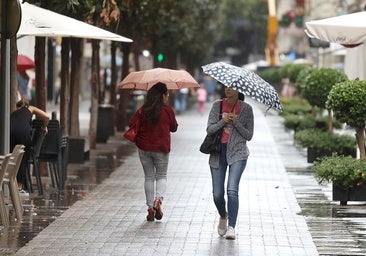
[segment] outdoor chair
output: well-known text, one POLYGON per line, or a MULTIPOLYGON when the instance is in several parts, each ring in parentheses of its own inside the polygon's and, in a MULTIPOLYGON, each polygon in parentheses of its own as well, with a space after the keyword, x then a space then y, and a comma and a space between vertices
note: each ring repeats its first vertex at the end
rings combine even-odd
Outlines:
POLYGON ((59 122, 58 120, 50 120, 48 126, 48 132, 43 143, 40 154, 39 159, 40 162, 44 162, 48 163, 48 168, 52 183, 53 187, 55 187, 59 184, 59 180, 61 168, 60 142, 60 132, 61 134, 59 122))
POLYGON ((68 144, 69 140, 68 136, 62 136, 59 141, 59 148, 57 154, 56 153, 56 152, 52 154, 44 154, 43 156, 41 152, 41 161, 46 161, 49 163, 50 175, 53 187, 57 187, 59 190, 63 190, 65 182, 67 178, 67 174, 68 154, 68 144))
POLYGON ((32 141, 30 149, 30 156, 28 162, 26 177, 27 179, 27 187, 29 188, 29 192, 33 192, 32 182, 31 177, 30 170, 31 170, 30 166, 33 165, 33 168, 34 174, 36 178, 37 187, 39 195, 43 195, 43 190, 40 173, 39 166, 39 157, 42 145, 45 138, 45 135, 41 127, 43 124, 43 122, 39 120, 33 120, 32 129, 32 141))
POLYGON ((60 146, 61 164, 61 176, 62 178, 59 184, 59 188, 62 189, 64 188, 65 181, 67 180, 67 173, 68 157, 69 139, 69 137, 67 136, 62 136, 60 140, 60 146))
POLYGON ((3 192, 3 184, 4 176, 8 168, 12 165, 15 165, 9 161, 11 157, 11 154, 7 154, 3 158, 0 170, 0 215, 2 223, 4 226, 8 226, 11 224, 10 223, 7 206, 5 202, 5 200, 3 192))
POLYGON ((9 189, 11 201, 12 201, 16 216, 19 221, 22 217, 24 210, 19 192, 18 184, 17 179, 17 174, 19 170, 20 165, 25 152, 25 146, 19 144, 14 147, 14 148, 11 154, 11 157, 9 161, 15 165, 9 165, 9 168, 6 169, 4 176, 4 185, 7 185, 9 189))
MULTIPOLYGON (((48 168, 53 187, 57 187, 59 190, 63 190, 65 181, 67 177, 67 172, 66 174, 67 167, 67 163, 68 143, 69 139, 68 136, 61 136, 61 132, 60 125, 58 120, 52 119, 47 126, 48 132, 43 141, 37 160, 40 162, 44 162, 48 163, 48 168)), ((33 127, 36 128, 41 126, 40 121, 33 120, 33 127)), ((41 184, 41 181, 36 183, 41 184)))

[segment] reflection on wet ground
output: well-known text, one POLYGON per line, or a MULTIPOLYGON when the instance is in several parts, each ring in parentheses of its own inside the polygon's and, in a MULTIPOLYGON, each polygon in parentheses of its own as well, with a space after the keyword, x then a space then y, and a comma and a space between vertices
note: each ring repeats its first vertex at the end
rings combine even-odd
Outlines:
POLYGON ((341 206, 340 202, 332 201, 331 194, 332 190, 331 186, 320 186, 315 179, 311 170, 307 168, 286 168, 301 210, 299 214, 304 215, 314 242, 318 248, 319 255, 366 255, 366 206, 365 202, 348 202, 348 206, 341 206))
POLYGON ((65 189, 61 192, 52 187, 51 180, 47 177, 42 177, 44 192, 44 196, 38 196, 37 190, 28 197, 22 197, 24 210, 23 218, 20 222, 15 219, 15 214, 11 206, 9 212, 11 223, 9 227, 0 226, 0 255, 11 255, 24 245, 50 224, 65 211, 77 201, 86 197, 90 191, 91 191, 106 178, 110 175, 112 171, 123 163, 123 158, 133 152, 134 148, 128 143, 123 143, 119 140, 103 145, 97 145, 96 151, 91 151, 89 156, 90 160, 80 164, 69 164, 67 170, 68 174, 68 178, 65 185, 65 189))
MULTIPOLYGON (((97 145, 97 150, 90 152, 90 160, 80 164, 68 164, 68 178, 64 191, 60 192, 52 188, 50 179, 43 177, 45 196, 38 196, 36 192, 23 200, 25 210, 23 219, 15 222, 15 215, 12 209, 10 211, 11 223, 9 227, 0 226, 0 255, 12 255, 57 218, 72 205, 77 201, 83 199, 115 169, 123 163, 125 157, 131 154, 135 149, 127 142, 123 143, 118 139, 112 139, 107 144, 97 145)), ((320 186, 315 179, 312 172, 308 167, 294 168, 287 167, 287 173, 301 209, 300 214, 304 216, 320 255, 366 255, 366 202, 349 202, 347 206, 341 206, 339 202, 331 201, 331 186, 320 186)))

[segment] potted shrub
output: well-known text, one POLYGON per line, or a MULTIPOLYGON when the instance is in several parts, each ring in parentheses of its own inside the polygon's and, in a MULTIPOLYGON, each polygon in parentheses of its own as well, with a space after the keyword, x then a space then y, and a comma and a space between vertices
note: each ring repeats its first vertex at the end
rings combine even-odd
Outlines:
POLYGON ((283 106, 284 110, 285 111, 280 112, 279 114, 283 116, 286 115, 291 114, 300 115, 307 114, 311 113, 311 107, 309 103, 304 99, 299 97, 292 97, 290 98, 285 98, 281 99, 281 102, 283 106))
POLYGON ((294 85, 297 90, 301 96, 302 94, 302 90, 305 86, 306 84, 306 80, 308 76, 309 76, 311 72, 315 70, 313 67, 309 66, 305 66, 297 75, 294 85))
POLYGON ((348 201, 364 201, 366 198, 366 161, 360 161, 360 159, 353 158, 349 156, 340 156, 335 154, 329 157, 324 157, 319 160, 315 161, 312 170, 314 170, 314 176, 316 177, 320 184, 327 182, 332 182, 333 188, 333 200, 340 201, 341 205, 346 205, 348 201))
POLYGON ((333 129, 332 124, 332 119, 331 110, 327 107, 326 102, 330 91, 335 84, 341 82, 348 80, 347 76, 342 72, 338 70, 329 68, 322 68, 311 71, 308 76, 306 76, 305 82, 305 86, 303 87, 301 92, 303 97, 308 100, 308 101, 313 107, 317 107, 321 109, 327 109, 328 113, 328 128, 331 133, 333 129))
POLYGON ((296 132, 294 136, 295 143, 307 148, 307 159, 308 163, 313 163, 317 159, 324 156, 330 156, 334 153, 341 155, 356 157, 356 141, 354 137, 349 135, 344 135, 332 133, 318 129, 304 129, 296 132))
MULTIPOLYGON (((319 129, 325 131, 329 130, 328 129, 328 123, 326 117, 315 117, 310 114, 286 114, 283 119, 283 123, 286 129, 297 131, 305 129, 319 129)), ((337 128, 341 128, 342 124, 336 120, 333 120, 333 127, 337 128)))
POLYGON ((328 107, 333 110, 335 116, 339 121, 347 124, 355 129, 357 136, 357 144, 359 148, 360 152, 360 159, 366 159, 365 150, 365 145, 364 136, 365 132, 366 112, 366 106, 365 102, 366 94, 366 81, 354 80, 350 80, 343 82, 337 84, 332 88, 330 92, 326 103, 328 107))
POLYGON ((364 135, 365 131, 366 111, 366 105, 364 102, 366 95, 366 81, 351 80, 336 84, 331 90, 328 96, 327 104, 328 108, 332 109, 336 118, 341 121, 355 128, 357 136, 357 143, 360 153, 360 159, 352 159, 344 157, 334 156, 323 158, 316 162, 313 167, 315 176, 321 181, 329 181, 333 183, 333 200, 339 200, 344 205, 349 201, 366 201, 366 191, 364 179, 366 166, 365 147, 364 135))

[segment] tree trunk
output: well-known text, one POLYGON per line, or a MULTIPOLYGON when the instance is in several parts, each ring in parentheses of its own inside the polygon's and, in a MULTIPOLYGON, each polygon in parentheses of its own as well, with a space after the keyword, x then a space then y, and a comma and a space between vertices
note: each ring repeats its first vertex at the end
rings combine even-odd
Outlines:
POLYGON ((140 55, 138 50, 136 48, 133 52, 133 57, 136 71, 139 71, 140 69, 139 55, 140 55))
POLYGON ((117 49, 115 40, 114 42, 113 40, 111 43, 111 59, 112 57, 111 64, 111 75, 110 92, 109 104, 114 105, 116 104, 116 88, 118 83, 117 79, 117 75, 116 56, 116 49, 117 49))
POLYGON ((100 81, 99 72, 99 57, 100 41, 98 40, 92 40, 92 62, 91 73, 92 71, 91 78, 91 107, 90 120, 89 137, 90 149, 95 149, 96 147, 96 140, 97 126, 98 114, 99 92, 99 86, 98 86, 100 81))
POLYGON ((45 50, 46 42, 44 37, 36 37, 35 40, 35 53, 34 57, 35 61, 35 93, 36 103, 35 105, 39 108, 45 111, 46 111, 46 100, 45 67, 45 50))
POLYGON ((316 117, 316 113, 317 115, 316 111, 316 107, 314 106, 312 106, 311 113, 313 117, 316 117))
POLYGON ((328 109, 328 131, 331 133, 333 133, 333 126, 332 117, 332 113, 331 109, 328 109))
POLYGON ((69 134, 72 136, 80 136, 79 112, 79 99, 80 89, 81 63, 81 59, 83 52, 82 47, 83 49, 83 39, 77 38, 71 38, 70 42, 71 44, 72 57, 71 58, 71 67, 70 80, 71 78, 70 87, 70 127, 69 134))
POLYGON ((356 130, 357 137, 356 135, 357 141, 357 142, 360 152, 360 158, 361 160, 365 160, 366 159, 365 148, 365 139, 364 141, 365 128, 363 127, 361 127, 356 130))
POLYGON ((175 51, 171 52, 170 50, 166 55, 165 67, 167 67, 175 69, 177 68, 177 55, 175 51))
POLYGON ((70 83, 69 68, 70 64, 69 60, 70 44, 70 38, 63 37, 62 40, 61 47, 61 70, 60 103, 60 123, 61 127, 66 135, 70 134, 69 133, 69 129, 70 123, 69 119, 70 91, 70 83))
MULTIPOLYGON (((42 110, 46 111, 46 77, 45 73, 46 67, 45 63, 46 49, 46 37, 35 37, 35 52, 34 56, 35 62, 35 105, 42 110)), ((40 163, 39 167, 41 176, 45 176, 48 174, 47 167, 47 163, 40 163)))
POLYGON ((116 89, 118 85, 117 76, 116 56, 116 49, 117 49, 115 40, 114 42, 113 40, 111 43, 111 59, 112 57, 111 66, 111 80, 110 84, 109 93, 110 97, 109 98, 109 102, 113 107, 112 112, 113 110, 112 116, 111 125, 113 128, 112 132, 114 132, 110 135, 114 135, 115 128, 116 124, 116 89))
MULTIPOLYGON (((118 107, 117 116, 116 121, 117 119, 117 130, 119 131, 123 131, 128 124, 127 112, 126 111, 129 98, 130 98, 127 90, 119 89, 119 94, 120 94, 118 107)), ((129 61, 128 61, 131 48, 131 47, 130 43, 122 43, 123 51, 123 57, 122 72, 121 79, 125 78, 128 74, 129 72, 129 61)))

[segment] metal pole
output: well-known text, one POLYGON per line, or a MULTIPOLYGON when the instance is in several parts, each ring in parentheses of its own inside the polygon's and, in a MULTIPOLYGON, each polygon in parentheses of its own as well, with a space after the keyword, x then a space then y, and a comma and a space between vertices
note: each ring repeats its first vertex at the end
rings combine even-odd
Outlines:
POLYGON ((0 117, 3 119, 0 123, 0 154, 4 155, 9 152, 10 120, 10 110, 9 97, 10 99, 9 70, 10 63, 9 56, 8 41, 6 37, 7 27, 7 0, 2 0, 1 31, 1 61, 0 86, 0 117))

